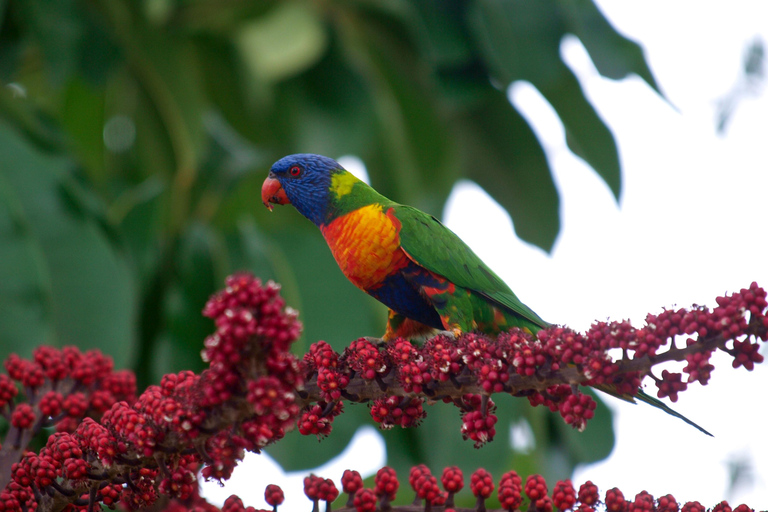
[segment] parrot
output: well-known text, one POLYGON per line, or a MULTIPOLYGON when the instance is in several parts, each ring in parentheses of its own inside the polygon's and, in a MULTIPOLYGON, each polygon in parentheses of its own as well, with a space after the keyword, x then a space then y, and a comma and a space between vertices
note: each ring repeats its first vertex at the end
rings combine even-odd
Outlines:
MULTIPOLYGON (((551 325, 520 301, 507 284, 500 278, 453 232, 432 215, 388 199, 328 157, 312 154, 293 154, 282 158, 273 164, 262 186, 262 202, 271 212, 274 205, 290 204, 318 227, 341 271, 353 284, 389 308, 383 340, 423 338, 439 331, 447 331, 457 336, 469 332, 480 332, 492 336, 516 327, 533 334, 551 325)), ((631 403, 636 398, 679 418, 711 436, 706 430, 641 390, 636 396, 618 394, 605 385, 601 390, 631 403)))

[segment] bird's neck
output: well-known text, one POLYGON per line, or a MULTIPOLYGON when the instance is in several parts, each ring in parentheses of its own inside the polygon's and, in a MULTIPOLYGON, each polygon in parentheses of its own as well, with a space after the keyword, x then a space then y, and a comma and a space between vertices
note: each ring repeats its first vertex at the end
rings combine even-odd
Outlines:
POLYGON ((322 224, 328 224, 337 218, 363 207, 372 204, 390 205, 394 203, 345 170, 341 170, 331 175, 331 182, 328 193, 328 204, 322 224))

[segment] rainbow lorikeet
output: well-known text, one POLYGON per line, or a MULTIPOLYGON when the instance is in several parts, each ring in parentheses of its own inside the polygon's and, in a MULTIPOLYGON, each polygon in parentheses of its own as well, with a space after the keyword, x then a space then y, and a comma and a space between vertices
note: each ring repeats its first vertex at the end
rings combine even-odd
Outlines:
MULTIPOLYGON (((385 197, 347 171, 331 158, 312 154, 296 154, 282 158, 273 165, 262 187, 262 202, 271 210, 273 204, 292 204, 299 212, 318 226, 344 275, 355 285, 387 306, 389 315, 384 339, 421 337, 439 330, 448 330, 456 334, 473 331, 494 335, 516 326, 533 333, 550 325, 518 299, 509 287, 455 234, 434 217, 415 208, 397 203, 385 197)), ((668 407, 662 402, 640 391, 637 398, 680 418, 706 433, 702 428, 668 407)), ((634 402, 631 396, 622 396, 607 388, 602 390, 622 399, 634 402)))
POLYGON ((520 301, 510 289, 461 239, 432 216, 414 208, 391 201, 344 169, 334 160, 319 155, 299 154, 285 157, 274 164, 262 188, 262 201, 271 209, 271 203, 290 204, 319 227, 343 273, 352 283, 390 308, 385 340, 400 336, 407 338, 428 334, 435 330, 448 330, 458 334, 475 330, 494 335, 515 326, 534 332, 549 325, 520 301))

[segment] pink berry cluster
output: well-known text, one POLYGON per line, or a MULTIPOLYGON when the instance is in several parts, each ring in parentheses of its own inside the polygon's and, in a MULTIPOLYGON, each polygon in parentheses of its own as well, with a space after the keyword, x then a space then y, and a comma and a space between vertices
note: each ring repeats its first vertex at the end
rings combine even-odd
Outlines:
POLYGON ((300 410, 296 395, 302 384, 299 360, 289 352, 290 344, 298 337, 301 328, 296 313, 285 306, 277 285, 262 282, 246 273, 228 277, 225 289, 208 300, 203 313, 214 320, 217 331, 206 339, 203 357, 211 366, 199 375, 189 371, 164 376, 160 384, 150 386, 137 398, 133 373, 113 371, 111 360, 95 350, 84 354, 70 347, 59 350, 47 347, 36 349, 31 362, 12 355, 6 362, 7 375, 0 375, 0 408, 11 421, 0 455, 0 478, 7 478, 0 487, 0 510, 58 510, 67 503, 71 510, 91 510, 99 503, 134 510, 153 506, 161 495, 183 503, 199 502, 197 476, 199 469, 205 478, 226 480, 246 450, 257 451, 281 438, 296 425, 300 410), (37 453, 26 450, 34 433, 52 425, 58 430, 37 453), (18 400, 18 386, 24 390, 26 401, 18 400))
MULTIPOLYGON (((420 508, 427 512, 438 506, 444 511, 455 510, 482 512, 487 511, 486 502, 495 496, 500 506, 499 511, 518 512, 524 510, 531 512, 550 512, 559 511, 592 512, 603 510, 614 512, 705 512, 705 508, 698 501, 678 502, 670 493, 657 499, 646 491, 639 492, 633 499, 627 499, 620 489, 614 487, 601 494, 593 482, 587 481, 576 488, 570 479, 557 481, 550 491, 543 476, 537 474, 529 475, 525 480, 513 470, 507 472, 496 482, 490 473, 481 467, 470 475, 469 488, 474 499, 474 507, 458 509, 455 505, 455 496, 464 488, 464 476, 461 470, 454 466, 444 468, 439 480, 432 474, 427 466, 421 464, 411 468, 408 478, 408 483, 414 494, 412 505, 397 506, 393 504, 397 497, 400 484, 396 473, 391 467, 383 467, 375 474, 373 488, 365 488, 361 476, 357 471, 346 470, 341 479, 342 490, 347 496, 345 510, 353 509, 357 512, 393 511, 414 512, 420 508)), ((317 501, 326 501, 328 508, 339 493, 333 482, 311 474, 304 481, 304 493, 314 504, 313 510, 318 511, 317 501)), ((744 503, 732 509, 727 502, 723 501, 711 508, 712 512, 755 512, 744 503)))
MULTIPOLYGON (((494 338, 475 333, 467 333, 455 339, 447 335, 433 337, 420 347, 407 340, 396 339, 382 345, 363 338, 354 341, 339 355, 325 342, 314 343, 302 364, 306 384, 302 397, 306 403, 321 402, 324 410, 335 413, 334 401, 346 400, 370 403, 372 418, 384 428, 417 426, 426 414, 423 405, 441 400, 455 404, 462 413, 462 435, 479 446, 493 438, 495 419, 493 402, 488 399, 494 393, 506 393, 527 398, 533 406, 543 405, 560 414, 566 423, 582 431, 594 414, 596 403, 591 396, 580 391, 580 386, 591 386, 622 396, 635 396, 640 392, 643 378, 647 376, 656 383, 658 398, 669 398, 674 403, 691 382, 707 384, 714 368, 710 361, 712 354, 719 349, 733 357, 733 366, 750 370, 764 359, 759 352, 759 343, 768 337, 766 291, 753 282, 750 287, 717 299, 718 306, 711 310, 701 306, 666 310, 656 315, 648 315, 644 327, 636 328, 627 321, 596 322, 584 335, 559 325, 546 328, 534 334, 515 328, 494 338), (656 364, 678 360, 682 371, 663 370, 658 376, 651 371, 656 364), (618 349, 622 355, 618 359, 612 356, 618 349)), ((302 429, 303 433, 328 435, 334 415, 318 415, 318 406, 304 409, 310 415, 311 427, 302 429)))
POLYGON ((304 492, 307 497, 313 501, 313 512, 319 512, 319 502, 323 500, 326 504, 326 511, 331 512, 330 505, 338 496, 339 492, 332 480, 319 477, 313 474, 304 478, 304 492))

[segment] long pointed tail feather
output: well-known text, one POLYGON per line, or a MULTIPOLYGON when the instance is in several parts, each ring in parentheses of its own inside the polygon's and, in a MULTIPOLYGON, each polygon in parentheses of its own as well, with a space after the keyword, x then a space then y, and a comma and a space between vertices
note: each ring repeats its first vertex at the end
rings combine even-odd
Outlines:
POLYGON ((649 395, 640 389, 636 397, 637 399, 654 407, 658 408, 671 415, 678 418, 702 432, 711 437, 715 436, 696 423, 674 410, 658 399, 649 395))
POLYGON ((635 396, 620 394, 607 385, 603 386, 593 386, 593 387, 610 395, 630 403, 637 403, 636 399, 657 408, 677 418, 694 427, 703 433, 711 437, 715 436, 699 425, 668 406, 660 400, 647 394, 641 388, 635 396))

